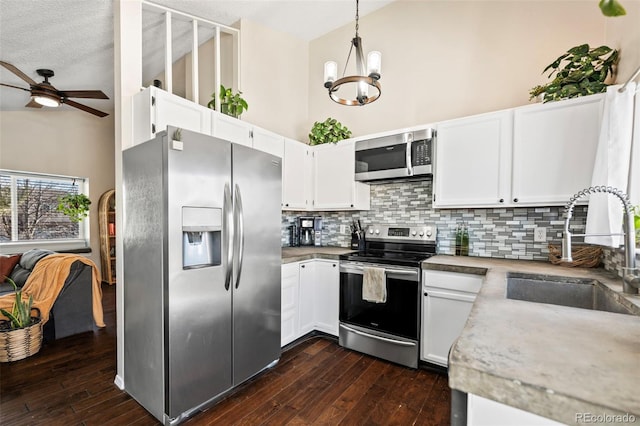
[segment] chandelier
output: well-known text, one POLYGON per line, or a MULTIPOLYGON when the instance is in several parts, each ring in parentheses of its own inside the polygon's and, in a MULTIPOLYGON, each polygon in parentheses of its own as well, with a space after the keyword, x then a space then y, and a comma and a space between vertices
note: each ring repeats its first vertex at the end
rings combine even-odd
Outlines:
MULTIPOLYGON (((359 0, 356 0, 356 15, 355 36, 352 40, 348 56, 345 65, 342 78, 337 79, 337 63, 334 61, 329 61, 324 64, 324 87, 328 89, 329 96, 334 101, 342 105, 353 106, 360 106, 368 104, 378 99, 381 93, 381 87, 378 81, 381 77, 380 73, 381 65, 381 53, 378 51, 371 51, 367 56, 367 72, 365 75, 365 64, 362 51, 362 41, 358 34, 359 24, 359 0), (338 93, 340 87, 347 84, 351 86, 355 85, 355 99, 342 98, 338 93), (356 65, 356 70, 359 75, 349 76, 344 76, 352 52, 355 47, 356 65), (374 89, 372 95, 368 94, 370 89, 374 89)), ((345 89, 344 87, 341 92, 344 96, 345 89)))

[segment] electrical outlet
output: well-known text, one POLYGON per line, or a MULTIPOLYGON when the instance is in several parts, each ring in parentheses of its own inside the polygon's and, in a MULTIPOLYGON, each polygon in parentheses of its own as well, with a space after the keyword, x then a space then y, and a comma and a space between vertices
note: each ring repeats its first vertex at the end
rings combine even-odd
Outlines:
POLYGON ((340 225, 340 233, 342 234, 346 234, 346 225, 340 225))
POLYGON ((534 242, 546 242, 547 232, 545 231, 547 231, 545 227, 536 227, 534 230, 534 242))

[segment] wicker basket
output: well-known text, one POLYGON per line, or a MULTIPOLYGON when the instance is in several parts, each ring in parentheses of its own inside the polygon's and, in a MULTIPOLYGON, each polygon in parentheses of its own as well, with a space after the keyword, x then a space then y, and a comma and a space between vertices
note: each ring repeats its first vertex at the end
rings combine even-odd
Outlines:
POLYGON ((30 326, 18 329, 10 329, 10 321, 0 321, 0 362, 10 362, 20 360, 35 354, 40 350, 43 338, 42 329, 42 321, 36 317, 31 318, 35 321, 30 326))
POLYGON ((586 245, 572 245, 572 262, 565 262, 561 260, 562 256, 561 249, 553 245, 549 244, 549 259, 552 264, 564 266, 593 268, 600 265, 603 254, 602 248, 598 246, 586 245))

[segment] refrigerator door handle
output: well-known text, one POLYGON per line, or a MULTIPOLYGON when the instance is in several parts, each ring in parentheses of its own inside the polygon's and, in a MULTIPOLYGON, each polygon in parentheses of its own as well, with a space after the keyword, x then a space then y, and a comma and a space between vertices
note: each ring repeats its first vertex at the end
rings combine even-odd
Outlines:
POLYGON ((223 264, 225 279, 225 289, 229 291, 232 276, 233 260, 233 234, 232 230, 233 218, 231 191, 229 183, 225 183, 224 191, 223 212, 223 264))
POLYGON ((237 241, 235 245, 237 264, 235 283, 236 290, 239 286, 239 283, 242 270, 244 247, 244 224, 242 198, 239 186, 236 183, 234 197, 235 201, 234 208, 234 214, 235 218, 234 227, 237 231, 235 234, 237 241))

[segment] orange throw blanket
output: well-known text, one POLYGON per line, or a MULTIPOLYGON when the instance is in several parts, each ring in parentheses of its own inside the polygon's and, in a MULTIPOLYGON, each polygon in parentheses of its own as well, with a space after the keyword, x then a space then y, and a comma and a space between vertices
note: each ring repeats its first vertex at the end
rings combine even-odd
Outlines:
MULTIPOLYGON (((33 307, 39 308, 43 324, 48 321, 50 311, 60 292, 69 274, 71 265, 78 260, 92 267, 92 300, 93 316, 95 323, 98 327, 105 327, 103 316, 102 301, 102 292, 100 282, 100 274, 94 262, 82 256, 70 254, 55 253, 42 258, 35 266, 22 289, 23 300, 28 300, 29 295, 33 295, 33 307)), ((11 311, 16 295, 13 293, 0 297, 0 308, 11 311)))

